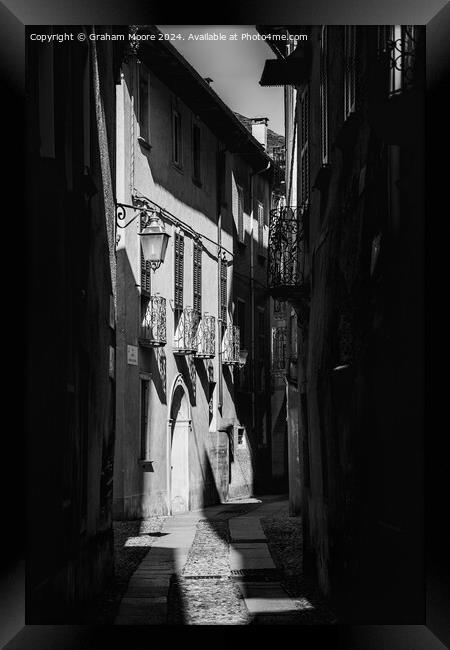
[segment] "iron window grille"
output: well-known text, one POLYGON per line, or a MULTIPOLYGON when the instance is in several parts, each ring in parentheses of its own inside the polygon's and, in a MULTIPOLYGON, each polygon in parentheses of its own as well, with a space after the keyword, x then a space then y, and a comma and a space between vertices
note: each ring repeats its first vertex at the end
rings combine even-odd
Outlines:
POLYGON ((184 355, 197 353, 197 331, 199 323, 199 313, 191 307, 185 307, 185 309, 179 308, 174 309, 178 312, 175 319, 176 325, 174 336, 174 354, 184 355))
POLYGON ((205 313, 202 318, 198 327, 197 334, 197 347, 196 356, 199 358, 213 358, 215 354, 216 320, 214 316, 205 313))
POLYGON ((223 340, 222 363, 226 365, 230 365, 239 364, 240 360, 240 332, 238 326, 230 324, 226 329, 223 340))
POLYGON ((326 26, 322 26, 321 37, 320 62, 320 98, 321 120, 321 145, 322 163, 327 165, 329 154, 328 113, 328 31, 326 26))
POLYGON ((418 35, 416 27, 412 25, 387 25, 378 27, 378 56, 386 60, 388 66, 389 84, 389 95, 391 96, 403 92, 412 88, 414 84, 416 69, 416 55, 417 39, 418 35))
POLYGON ((303 286, 305 273, 305 246, 303 222, 306 212, 306 208, 301 208, 287 206, 271 211, 269 230, 269 251, 268 278, 269 288, 273 296, 282 299, 289 296, 293 288, 303 286))
POLYGON ((286 370, 287 328, 285 327, 274 327, 272 330, 272 371, 275 375, 284 374, 286 370))
POLYGON ((356 105, 356 26, 345 26, 344 29, 344 121, 355 111, 356 105))

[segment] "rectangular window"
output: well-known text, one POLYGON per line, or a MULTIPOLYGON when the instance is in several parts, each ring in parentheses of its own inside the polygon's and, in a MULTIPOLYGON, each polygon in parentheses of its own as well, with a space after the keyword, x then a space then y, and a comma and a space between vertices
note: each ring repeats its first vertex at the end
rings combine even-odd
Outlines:
POLYGON ((194 242, 193 247, 193 307, 201 317, 202 303, 202 245, 198 242, 194 242))
POLYGON ((220 270, 220 317, 223 323, 223 327, 227 327, 227 261, 225 256, 221 257, 219 262, 220 270))
MULTIPOLYGON (((140 247, 141 273, 141 293, 145 296, 149 297, 151 293, 151 266, 149 261, 145 261, 141 248, 140 247)), ((141 213, 140 222, 141 231, 145 226, 146 220, 147 222, 147 217, 145 213, 141 213)))
POLYGON ((258 237, 259 253, 260 255, 264 254, 264 207, 262 203, 258 200, 257 205, 258 231, 258 237))
POLYGON ((175 232, 174 243, 174 305, 176 317, 176 321, 177 323, 183 307, 183 298, 184 276, 184 237, 179 233, 175 232))
POLYGON ((141 392, 140 397, 141 419, 141 460, 148 460, 147 456, 148 452, 147 444, 148 434, 148 424, 149 416, 148 412, 149 406, 149 393, 150 383, 148 379, 141 379, 141 392))
POLYGON ((172 145, 173 161, 177 166, 182 167, 182 140, 181 119, 181 115, 179 111, 173 109, 172 118, 172 145))
POLYGON ((244 196, 242 187, 238 186, 237 189, 237 202, 238 202, 237 206, 238 234, 238 238, 240 242, 244 242, 245 238, 244 227, 244 196))
POLYGON ((145 67, 141 65, 139 67, 139 82, 138 103, 139 133, 140 137, 144 139, 149 144, 149 74, 145 67))
POLYGON ((355 111, 356 93, 356 26, 345 26, 344 29, 344 121, 348 118, 351 113, 355 111))
POLYGON ((238 325, 240 332, 240 345, 241 349, 246 349, 245 340, 246 342, 245 333, 246 335, 245 326, 245 302, 238 298, 236 304, 236 324, 238 325))
POLYGON ((200 129, 198 125, 193 125, 193 175, 193 180, 198 183, 202 182, 201 181, 201 134, 200 129))
POLYGON ((322 164, 328 163, 328 80, 328 31, 326 26, 322 26, 321 39, 320 64, 320 98, 321 120, 321 142, 322 164))
POLYGON ((243 427, 238 427, 238 446, 245 446, 245 431, 243 427))
POLYGON ((259 361, 258 384, 258 389, 262 392, 265 388, 265 376, 266 366, 265 362, 266 346, 266 331, 265 312, 264 308, 258 307, 258 353, 259 361))
POLYGON ((300 107, 300 189, 301 205, 303 207, 307 205, 309 200, 310 174, 309 163, 309 88, 306 88, 301 98, 300 107))

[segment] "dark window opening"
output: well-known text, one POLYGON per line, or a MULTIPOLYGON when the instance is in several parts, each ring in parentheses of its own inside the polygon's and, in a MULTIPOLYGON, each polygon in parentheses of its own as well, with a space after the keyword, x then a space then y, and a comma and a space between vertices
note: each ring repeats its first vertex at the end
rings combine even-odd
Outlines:
POLYGON ((182 167, 182 151, 181 128, 181 116, 178 111, 174 110, 172 117, 172 133, 173 155, 173 161, 177 166, 182 167))
POLYGON ((148 379, 141 379, 141 403, 140 401, 141 409, 141 460, 148 460, 147 455, 148 451, 147 446, 147 432, 148 425, 149 389, 149 385, 150 383, 148 379))
POLYGON ((197 125, 193 125, 193 178, 196 183, 201 183, 201 136, 200 129, 197 125))

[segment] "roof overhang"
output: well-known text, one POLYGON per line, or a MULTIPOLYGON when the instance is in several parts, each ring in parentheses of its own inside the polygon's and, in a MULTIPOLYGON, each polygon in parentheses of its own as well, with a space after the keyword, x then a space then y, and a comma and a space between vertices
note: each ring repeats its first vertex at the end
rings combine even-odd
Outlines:
MULTIPOLYGON (((240 154, 253 168, 258 170, 267 166, 271 159, 265 151, 263 146, 257 141, 234 114, 232 110, 224 103, 209 85, 167 40, 151 40, 140 41, 137 57, 203 121, 227 148, 232 153, 240 154)), ((141 33, 160 35, 159 30, 153 26, 138 26, 137 31, 141 33)))
POLYGON ((309 44, 307 42, 299 44, 292 54, 285 58, 272 59, 266 60, 263 72, 259 84, 264 87, 271 86, 277 86, 292 85, 299 86, 307 82, 310 71, 310 51, 309 44))

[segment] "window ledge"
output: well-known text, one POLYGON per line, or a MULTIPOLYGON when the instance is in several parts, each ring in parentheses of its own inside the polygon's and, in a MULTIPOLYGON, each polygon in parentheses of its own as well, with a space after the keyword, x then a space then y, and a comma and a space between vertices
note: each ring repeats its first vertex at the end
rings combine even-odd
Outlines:
POLYGON ((154 472, 153 465, 153 461, 151 460, 143 459, 139 459, 138 462, 144 470, 152 472, 154 472))
POLYGON ((172 161, 172 166, 178 173, 183 174, 184 174, 183 168, 178 164, 176 162, 172 161))

